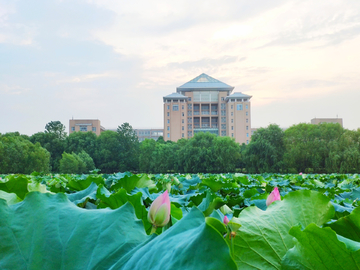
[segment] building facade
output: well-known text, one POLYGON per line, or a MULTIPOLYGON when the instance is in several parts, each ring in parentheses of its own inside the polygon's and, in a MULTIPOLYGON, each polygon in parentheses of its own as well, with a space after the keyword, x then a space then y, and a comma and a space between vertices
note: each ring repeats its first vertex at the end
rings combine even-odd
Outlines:
POLYGON ((69 121, 69 134, 80 131, 85 132, 91 131, 97 135, 100 135, 101 132, 105 130, 105 128, 101 126, 100 121, 101 120, 95 119, 72 119, 70 120, 69 121))
POLYGON ((315 124, 328 123, 339 123, 343 128, 343 122, 342 118, 314 118, 312 119, 311 120, 311 124, 315 124))
POLYGON ((163 136, 163 129, 134 129, 138 138, 140 142, 144 141, 146 139, 152 139, 156 140, 161 136, 163 136))
POLYGON ((251 111, 250 102, 251 96, 238 92, 232 93, 234 87, 226 84, 203 73, 197 77, 177 88, 175 93, 163 97, 164 105, 164 140, 176 141, 182 138, 192 138, 196 133, 203 132, 209 132, 221 136, 228 136, 234 138, 236 142, 249 144, 251 136, 251 111))

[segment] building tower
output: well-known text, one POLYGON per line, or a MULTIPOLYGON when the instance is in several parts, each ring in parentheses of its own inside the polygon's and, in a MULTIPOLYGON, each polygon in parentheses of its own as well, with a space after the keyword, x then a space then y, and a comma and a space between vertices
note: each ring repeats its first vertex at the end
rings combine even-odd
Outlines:
POLYGON ((163 97, 164 105, 164 140, 176 141, 182 138, 190 138, 199 132, 209 132, 221 136, 228 136, 234 138, 236 142, 249 144, 251 134, 251 121, 250 100, 251 96, 238 92, 232 93, 234 87, 228 85, 203 73, 197 77, 177 88, 175 93, 163 97))

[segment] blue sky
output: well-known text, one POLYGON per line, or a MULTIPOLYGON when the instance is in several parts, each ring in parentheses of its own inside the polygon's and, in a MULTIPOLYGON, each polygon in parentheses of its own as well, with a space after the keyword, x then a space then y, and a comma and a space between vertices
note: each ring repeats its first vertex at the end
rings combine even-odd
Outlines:
POLYGON ((345 128, 356 129, 360 127, 360 105, 360 0, 300 1, 234 1, 131 1, 50 1, 0 1, 0 133, 17 131, 30 135, 43 130, 47 122, 59 120, 68 128, 69 119, 100 119, 104 128, 115 128, 127 121, 135 128, 163 127, 163 105, 162 97, 176 91, 176 87, 204 73, 235 87, 235 91, 252 95, 252 127, 264 127, 272 123, 285 127, 310 120, 315 117, 338 117, 343 118, 345 128))

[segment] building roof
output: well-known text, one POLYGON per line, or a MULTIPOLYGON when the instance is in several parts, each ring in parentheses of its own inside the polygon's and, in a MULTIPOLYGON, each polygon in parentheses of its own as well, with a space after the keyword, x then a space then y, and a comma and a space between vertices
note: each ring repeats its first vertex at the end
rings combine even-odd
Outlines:
POLYGON ((249 98, 249 100, 252 96, 247 95, 240 92, 234 92, 234 93, 226 97, 226 99, 235 98, 249 98))
POLYGON ((204 90, 208 90, 231 91, 235 88, 231 86, 211 77, 208 75, 204 73, 202 73, 202 74, 193 79, 177 88, 177 92, 183 91, 204 90))
POLYGON ((170 94, 166 96, 163 97, 164 100, 169 99, 188 99, 188 97, 178 93, 173 93, 171 94, 170 94))

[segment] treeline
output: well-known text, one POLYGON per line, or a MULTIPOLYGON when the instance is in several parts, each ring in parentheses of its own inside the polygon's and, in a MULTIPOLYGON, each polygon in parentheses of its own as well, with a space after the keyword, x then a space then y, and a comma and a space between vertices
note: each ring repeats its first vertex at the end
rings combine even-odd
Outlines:
POLYGON ((104 173, 112 173, 122 171, 157 173, 177 172, 182 173, 213 173, 230 172, 259 173, 271 172, 282 173, 351 173, 360 172, 360 130, 355 131, 343 129, 339 124, 329 124, 325 123, 320 125, 302 124, 295 125, 284 131, 275 124, 259 129, 252 135, 251 142, 247 145, 240 145, 228 137, 219 137, 209 133, 200 133, 189 139, 182 139, 176 142, 147 139, 139 143, 135 132, 129 124, 125 123, 118 127, 117 131, 106 131, 97 136, 91 132, 76 132, 67 136, 64 125, 57 121, 46 124, 45 131, 28 136, 17 133, 8 133, 0 136, 0 173, 31 173, 31 171, 61 173, 85 173, 97 169, 104 173))

